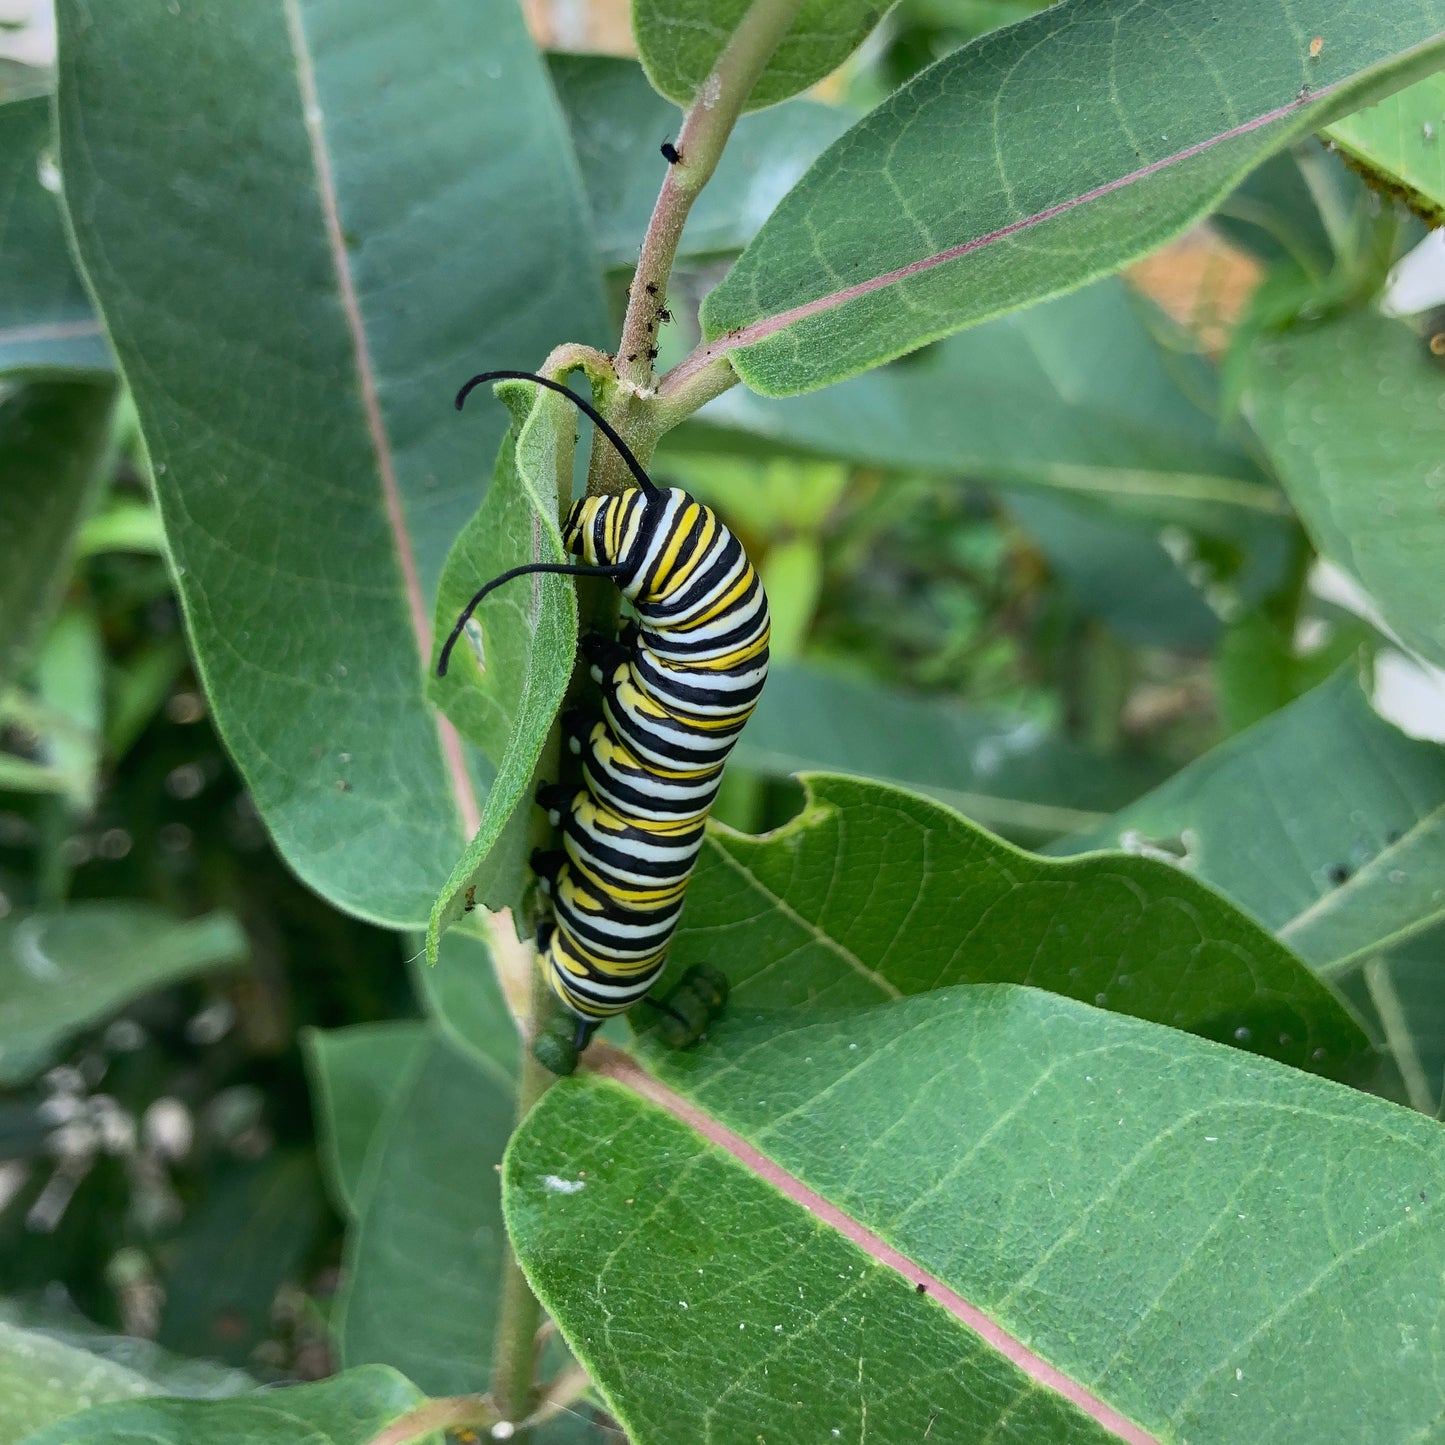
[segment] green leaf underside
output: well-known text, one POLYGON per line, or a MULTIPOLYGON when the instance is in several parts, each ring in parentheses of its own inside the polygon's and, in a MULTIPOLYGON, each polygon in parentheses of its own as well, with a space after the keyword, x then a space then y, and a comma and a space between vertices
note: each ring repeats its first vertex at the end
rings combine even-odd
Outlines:
POLYGON ((246 939, 232 916, 219 912, 182 922, 151 905, 137 902, 79 902, 54 912, 14 913, 0 920, 0 1082, 13 1086, 47 1064, 52 1050, 74 1031, 102 1020, 126 1003, 157 988, 205 970, 242 961, 248 953, 246 939))
POLYGON ((848 773, 917 790, 988 826, 1037 835, 1081 828, 1148 786, 1149 770, 1090 753, 1029 719, 959 706, 949 700, 910 694, 797 664, 773 667, 759 705, 739 740, 729 765, 782 779, 807 770, 848 773))
MULTIPOLYGON (((704 87, 725 47, 753 0, 639 0, 630 8, 638 53, 652 85, 663 95, 685 108, 704 87)), ((838 67, 876 25, 888 7, 884 0, 804 0, 801 11, 764 67, 746 102, 749 110, 771 105, 803 91, 838 67)))
POLYGON ((379 1361, 401 1369, 431 1395, 443 1395, 483 1389, 487 1385, 504 1235, 497 1168, 514 1122, 514 1096, 492 1073, 433 1034, 404 1085, 395 1093, 369 1147, 354 1197, 355 1222, 348 1235, 337 1338, 348 1367, 379 1361))
POLYGON ((58 604, 67 579, 76 535, 103 481, 110 450, 110 424, 114 394, 112 387, 60 382, 32 384, 0 399, 0 459, 5 481, 0 490, 0 694, 19 681, 35 645, 58 604))
POLYGON ((871 465, 969 475, 987 481, 1078 493, 1155 520, 1220 527, 1237 507, 1267 515, 1284 510, 1284 501, 1243 449, 1223 435, 1212 412, 1218 385, 1208 368, 1167 351, 1150 331, 1147 311, 1118 280, 1105 279, 1077 292, 988 322, 971 332, 949 338, 910 362, 799 397, 767 398, 736 387, 709 405, 698 419, 715 428, 737 428, 788 446, 871 465))
POLYGON ((1445 554, 1445 374, 1420 337, 1403 323, 1361 312, 1325 325, 1257 343, 1247 384, 1250 412, 1294 505, 1321 553, 1354 575, 1375 600, 1386 622, 1407 645, 1436 665, 1445 665, 1445 610, 1441 606, 1441 559, 1445 554))
POLYGON ((1038 1356, 1161 1440, 1354 1442, 1363 1397, 1378 1439, 1427 1438, 1444 1404, 1439 1376, 1418 1358, 1442 1325, 1442 1299, 1430 1282, 1445 1264, 1445 1144, 1433 1122, 1291 1069, 1032 990, 983 986, 829 1015, 809 1025, 732 1010, 703 1048, 648 1060, 695 1108, 703 1128, 732 1130, 763 1157, 713 1147, 685 1123, 604 1077, 563 1081, 534 1110, 507 1153, 505 1199, 508 1222, 529 1278, 637 1442, 670 1441, 680 1411, 703 1440, 865 1438, 947 1440, 1097 1440, 1103 1432, 1016 1365, 1017 1344, 995 1349, 961 1323, 950 1290, 1038 1356), (879 1240, 935 1282, 931 1299, 880 1260, 879 1240), (801 1184, 839 1212, 821 1219, 797 1203, 801 1184))
MULTIPOLYGON (((608 56, 550 54, 548 68, 566 114, 587 194, 599 251, 608 268, 630 270, 636 264, 639 239, 645 232, 667 164, 659 152, 659 138, 677 132, 677 109, 651 87, 637 63, 608 56)), ((711 180, 690 209, 676 258, 679 264, 740 251, 821 151, 841 134, 857 116, 839 107, 799 98, 762 114, 740 118, 711 180)))
POLYGON ((458 418, 449 403, 460 381, 485 366, 537 364, 559 339, 601 340, 605 315, 580 186, 547 75, 512 4, 447 0, 422 8, 277 0, 239 7, 212 0, 175 12, 161 0, 99 10, 68 0, 59 7, 61 157, 80 250, 141 415, 196 656, 221 729, 283 854, 304 879, 338 906, 387 924, 420 927, 457 854, 470 801, 461 754, 440 730, 423 694, 432 602, 446 552, 480 499, 477 458, 492 456, 505 426, 499 407, 458 418))
POLYGON ((1362 111, 1349 115, 1328 128, 1326 135, 1368 176, 1407 203, 1433 226, 1445 225, 1445 74, 1436 73, 1362 111))
POLYGON ((1349 1075, 1369 1052, 1365 1035, 1342 1003, 1282 944, 1199 881, 1155 858, 1105 853, 1063 861, 1025 853, 929 801, 884 785, 814 774, 803 779, 809 802, 800 817, 762 839, 712 829, 690 885, 682 922, 669 955, 672 970, 705 961, 728 972, 732 987, 729 1010, 859 1006, 963 983, 1006 982, 1031 985, 1247 1048, 1313 1071, 1349 1075))
POLYGON ((113 364, 88 297, 69 255, 58 197, 45 183, 59 184, 52 157, 50 99, 42 95, 0 104, 0 374, 105 373, 113 364))
POLYGON ((394 1020, 330 1030, 309 1029, 302 1037, 312 1089, 321 1160, 333 1202, 342 1213, 354 1215, 357 1190, 369 1147, 390 1102, 398 1090, 406 1086, 430 1035, 426 1024, 411 1020, 394 1020))
POLYGON ((1055 7, 980 39, 924 71, 831 147, 782 203, 703 307, 704 330, 752 388, 770 396, 806 391, 855 374, 942 335, 1080 285, 1150 251, 1207 213, 1252 166, 1297 137, 1436 68, 1445 49, 1445 0, 1431 0, 1387 15, 1341 0, 1226 0, 1211 6, 1172 0, 1143 9, 1126 0, 1055 7), (1318 56, 1309 54, 1315 36, 1327 37, 1318 56))
POLYGON ((0 1445, 16 1445, 32 1432, 92 1405, 157 1393, 157 1388, 140 1373, 39 1333, 0 1321, 0 1445))
MULTIPOLYGON (((424 1401, 416 1387, 393 1370, 372 1366, 319 1382, 214 1402, 175 1400, 140 1401, 102 1406, 32 1435, 25 1445, 366 1445, 375 1434, 424 1401)), ((440 1445, 440 1435, 420 1436, 419 1445, 440 1445)))
MULTIPOLYGON (((554 574, 517 578, 492 593, 473 616, 481 637, 480 651, 471 627, 454 647, 447 677, 429 682, 431 694, 464 736, 477 743, 496 766, 479 827, 433 905, 426 940, 428 962, 435 963, 441 932, 463 914, 469 900, 473 906, 517 907, 526 884, 531 815, 529 787, 569 681, 577 644, 577 607, 572 581, 554 574)), ((571 475, 575 418, 563 398, 528 385, 507 385, 501 391, 513 409, 515 431, 504 440, 487 500, 453 547, 440 587, 436 633, 442 639, 479 584, 520 564, 567 560, 556 518, 571 475)))
POLYGON ((1157 848, 1179 856, 1187 870, 1211 884, 1276 933, 1315 967, 1332 970, 1359 956, 1391 946, 1445 916, 1445 756, 1438 747, 1409 739, 1376 716, 1352 674, 1345 672, 1189 765, 1166 783, 1107 822, 1050 850, 1073 853, 1122 844, 1157 848))

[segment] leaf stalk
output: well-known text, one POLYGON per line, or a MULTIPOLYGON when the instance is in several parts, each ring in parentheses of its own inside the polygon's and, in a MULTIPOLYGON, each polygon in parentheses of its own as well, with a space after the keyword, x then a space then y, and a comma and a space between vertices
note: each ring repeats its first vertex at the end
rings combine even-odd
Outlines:
MULTIPOLYGON (((692 205, 713 174, 732 131, 762 71, 801 10, 804 0, 753 0, 686 113, 675 144, 678 160, 669 164, 644 240, 632 284, 616 361, 620 405, 608 416, 645 464, 664 427, 648 403, 657 395, 652 386, 657 332, 676 253, 692 205)), ((620 462, 595 445, 588 492, 617 492, 625 485, 620 462)), ((697 395, 696 406, 710 398, 704 390, 676 394, 677 403, 697 395)), ((724 373, 709 371, 709 378, 716 384, 724 373)), ((678 405, 666 413, 680 420, 678 405)))

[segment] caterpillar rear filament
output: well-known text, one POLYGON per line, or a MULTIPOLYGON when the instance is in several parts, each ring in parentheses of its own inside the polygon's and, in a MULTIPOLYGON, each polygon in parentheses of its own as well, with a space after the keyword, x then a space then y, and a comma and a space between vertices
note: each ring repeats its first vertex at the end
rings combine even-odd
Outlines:
MULTIPOLYGON (((601 717, 563 716, 568 745, 582 760, 583 787, 543 786, 537 798, 563 836, 561 850, 534 853, 532 862, 555 913, 539 930, 538 945, 552 990, 576 1020, 575 1047, 582 1050, 601 1021, 642 1001, 661 973, 727 757, 756 703, 768 671, 769 613, 764 589, 741 544, 711 509, 680 488, 657 488, 615 429, 582 398, 555 381, 526 372, 497 370, 472 378, 456 397, 459 409, 472 388, 490 380, 526 379, 570 398, 613 443, 640 485, 622 495, 587 497, 572 505, 563 530, 563 542, 579 563, 536 563, 512 569, 481 587, 463 611, 440 653, 437 674, 445 675, 450 654, 476 606, 495 587, 515 577, 540 572, 611 577, 637 614, 616 639, 589 634, 580 645, 604 697, 601 717)), ((700 996, 719 985, 689 984, 700 996)))

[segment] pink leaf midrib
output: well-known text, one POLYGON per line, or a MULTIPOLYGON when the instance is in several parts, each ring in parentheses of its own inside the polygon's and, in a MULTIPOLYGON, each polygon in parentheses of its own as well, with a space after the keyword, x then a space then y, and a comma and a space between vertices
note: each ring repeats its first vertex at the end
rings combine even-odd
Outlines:
POLYGON ((1307 106, 1315 105, 1350 82, 1342 81, 1303 92, 1287 103, 1070 198, 984 234, 732 330, 695 352, 664 378, 662 389, 669 392, 717 358, 756 344, 796 324, 956 260, 1126 188, 1236 138, 1268 126, 1307 106))
POLYGON ((664 1110, 738 1161, 741 1165, 858 1247, 877 1263, 893 1270, 915 1287, 921 1286, 936 1303, 1032 1380, 1070 1402, 1127 1445, 1160 1445, 1159 1440, 1025 1345, 974 1304, 797 1178, 753 1145, 687 1099, 669 1089, 622 1052, 598 1042, 586 1058, 586 1070, 611 1079, 664 1110))
MULTIPOLYGON (((305 33, 298 0, 282 0, 295 66, 307 138, 342 310, 352 346, 359 389, 401 577, 409 617, 421 665, 427 666, 432 652, 432 627, 396 474, 394 456, 380 402, 363 314, 349 262, 311 53, 305 33)), ((477 833, 481 813, 466 767, 460 736, 444 715, 433 712, 439 745, 460 822, 468 837, 477 833)))

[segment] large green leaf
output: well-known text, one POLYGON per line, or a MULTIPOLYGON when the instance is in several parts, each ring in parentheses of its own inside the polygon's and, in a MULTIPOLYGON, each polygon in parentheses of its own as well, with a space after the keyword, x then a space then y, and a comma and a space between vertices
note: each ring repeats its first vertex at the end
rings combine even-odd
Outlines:
POLYGON ((1042 836, 1089 826, 1089 817, 1119 806, 1149 785, 1150 770, 1091 753, 1024 717, 962 707, 946 699, 918 696, 797 664, 773 668, 758 707, 739 740, 730 765, 780 779, 808 770, 854 774, 915 789, 985 824, 1015 834, 1042 836))
POLYGON ((52 912, 12 913, 0 920, 0 1083, 15 1084, 46 1065, 52 1050, 74 1031, 102 1020, 133 999, 159 987, 199 972, 243 960, 248 952, 245 937, 229 914, 217 913, 182 922, 151 905, 138 902, 80 902, 52 912))
POLYGON ((441 0, 419 9, 372 0, 263 0, 242 7, 210 0, 175 11, 163 0, 97 9, 66 0, 59 6, 61 166, 81 254, 139 409, 195 652, 223 735, 283 853, 301 876, 340 907, 389 924, 420 925, 478 815, 459 742, 424 702, 433 599, 446 553, 481 497, 479 459, 493 456, 505 423, 500 407, 459 419, 449 405, 457 384, 482 366, 537 364, 562 339, 600 340, 605 311, 575 166, 546 73, 509 0, 441 0))
POLYGON ((1157 519, 1220 526, 1237 510, 1267 516, 1284 512, 1286 504, 1242 446, 1224 434, 1216 418, 1217 382, 1208 368, 1161 345, 1146 309, 1120 282, 1109 278, 1073 294, 1014 313, 947 340, 908 362, 806 396, 774 399, 734 388, 699 414, 715 441, 717 427, 742 430, 776 443, 872 465, 958 474, 1004 484, 1070 492, 1157 519))
POLYGON ((1445 609, 1441 605, 1441 559, 1445 551, 1445 376, 1419 336, 1403 324, 1363 311, 1317 327, 1258 342, 1251 354, 1247 401, 1259 432, 1304 523, 1320 551, 1357 577, 1401 639, 1437 665, 1445 664, 1445 609))
POLYGON ((406 1085, 427 1043, 429 1031, 423 1022, 411 1020, 395 1020, 330 1030, 310 1029, 302 1037, 310 1077, 321 1160, 333 1202, 341 1213, 354 1216, 356 1194, 369 1146, 395 1094, 406 1085))
POLYGON ((930 1439, 1020 1441, 1355 1442, 1364 1418, 1374 1439, 1429 1438, 1442 1407, 1441 1381, 1416 1355, 1445 1323, 1445 1303, 1432 1282, 1445 1264, 1445 1138, 1433 1122, 1345 1088, 1184 1035, 1024 988, 966 987, 814 1019, 731 1014, 702 1048, 648 1058, 660 1082, 619 1056, 598 1053, 599 1075, 562 1081, 531 1114, 508 1151, 504 1200, 510 1229, 528 1275, 635 1442, 672 1442, 679 1411, 713 1439, 794 1442, 847 1438, 886 1442, 930 1439))
POLYGON ((1250 0, 1168 0, 1143 8, 1128 0, 1057 6, 975 42, 927 69, 834 144, 786 198, 702 309, 709 357, 726 352, 749 387, 772 396, 805 391, 857 373, 943 335, 1081 284, 1148 252, 1207 213, 1251 167, 1290 141, 1437 68, 1445 54, 1445 0, 1382 12, 1344 0, 1298 0, 1287 7, 1250 0), (1315 35, 1329 40, 1313 55, 1315 35))
POLYGON ((1327 135, 1352 161, 1386 190, 1401 197, 1435 227, 1445 223, 1445 73, 1436 73, 1328 127, 1327 135))
MULTIPOLYGON (((677 109, 652 88, 636 62, 606 56, 550 54, 549 69, 566 114, 591 210, 599 251, 609 268, 633 268, 666 165, 659 153, 659 141, 677 128, 677 109)), ((814 159, 857 117, 838 107, 800 99, 739 121, 714 175, 691 208, 676 257, 683 262, 740 251, 814 159)))
POLYGON ((1155 858, 1109 853, 1057 861, 1019 850, 932 802, 880 784, 815 774, 804 779, 809 803, 796 819, 761 839, 714 829, 704 847, 670 957, 674 968, 707 961, 729 973, 734 1008, 833 1008, 878 1002, 962 983, 1024 983, 1231 1043, 1319 1072, 1349 1075, 1369 1047, 1358 1024, 1329 990, 1270 934, 1194 878, 1155 858))
MULTIPOLYGON (((338 1336, 347 1365, 381 1362, 402 1368, 432 1395, 483 1389, 487 1384, 504 1237, 497 1166, 514 1123, 515 1097, 493 1072, 434 1035, 408 1077, 394 1094, 372 1140, 354 1195, 355 1224, 349 1232, 338 1336)), ((335 1116, 344 1116, 353 1103, 338 1091, 330 1099, 335 1116)))
POLYGON ((0 1321, 0 1445, 15 1445, 33 1431, 93 1405, 156 1393, 156 1388, 140 1373, 39 1333, 0 1321))
MULTIPOLYGON (((478 744, 495 767, 478 828, 433 905, 426 940, 428 962, 435 963, 441 931, 472 907, 517 907, 528 878, 527 855, 533 816, 529 786, 571 676, 577 641, 577 608, 571 581, 553 574, 517 579, 494 592, 473 615, 451 654, 446 678, 430 677, 429 693, 465 737, 478 744)), ((570 404, 554 393, 528 385, 510 384, 502 390, 513 408, 514 428, 503 442, 494 478, 484 503, 452 548, 439 588, 435 634, 443 639, 481 584, 517 566, 537 562, 558 563, 567 559, 558 524, 559 510, 570 495, 575 419, 570 404)))
POLYGON ((89 299, 71 261, 57 196, 59 181, 52 154, 50 99, 42 95, 0 104, 0 374, 95 373, 111 370, 112 362, 89 299))
POLYGON ((34 646, 58 604, 67 581, 75 537, 109 468, 113 388, 75 383, 35 383, 0 398, 0 460, 6 480, 0 490, 0 695, 19 679, 34 646))
POLYGON ((1189 765, 1166 783, 1104 823, 1050 850, 1075 852, 1118 845, 1173 855, 1188 872, 1213 884, 1320 969, 1335 970, 1354 959, 1389 948, 1445 917, 1445 751, 1406 737, 1376 716, 1351 673, 1345 672, 1189 765))
MULTIPOLYGON (((632 22, 639 55, 650 79, 660 93, 683 106, 690 105, 712 76, 713 68, 748 10, 767 8, 756 0, 636 0, 632 7, 632 22)), ((888 0, 806 0, 789 6, 798 12, 747 98, 749 109, 771 105, 808 88, 842 63, 883 16, 888 0)), ((766 0, 777 10, 775 0, 766 0)))
MULTIPOLYGON (((366 1445, 383 1429, 423 1402, 423 1396, 411 1383, 393 1370, 372 1366, 319 1382, 280 1390, 267 1390, 230 1400, 210 1402, 165 1399, 99 1406, 31 1435, 24 1445, 111 1445, 132 1441, 155 1445, 366 1445)), ((439 1433, 416 1437, 417 1445, 442 1445, 439 1433)))

